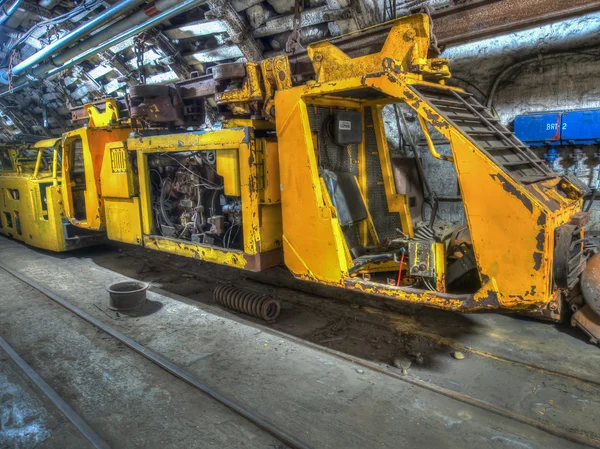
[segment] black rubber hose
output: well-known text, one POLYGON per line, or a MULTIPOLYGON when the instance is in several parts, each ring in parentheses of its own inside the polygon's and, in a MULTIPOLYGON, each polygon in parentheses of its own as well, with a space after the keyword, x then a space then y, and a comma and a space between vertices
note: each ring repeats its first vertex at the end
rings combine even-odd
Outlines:
POLYGON ((589 201, 584 210, 584 212, 589 212, 593 203, 594 202, 598 192, 598 189, 596 188, 595 187, 592 191, 592 193, 589 201))

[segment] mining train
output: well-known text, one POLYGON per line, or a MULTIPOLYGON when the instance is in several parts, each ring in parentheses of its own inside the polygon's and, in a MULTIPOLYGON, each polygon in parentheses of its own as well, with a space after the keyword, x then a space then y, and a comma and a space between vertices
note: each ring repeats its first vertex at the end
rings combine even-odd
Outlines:
POLYGON ((491 311, 514 312, 553 321, 568 317, 595 342, 600 338, 600 297, 594 277, 594 250, 584 246, 584 229, 590 217, 582 209, 584 192, 567 177, 556 174, 468 92, 445 84, 451 76, 447 61, 430 52, 430 17, 418 14, 358 32, 382 36, 368 51, 353 51, 356 34, 312 44, 294 55, 280 55, 258 62, 220 64, 209 73, 170 85, 132 85, 126 98, 109 98, 72 110, 74 128, 60 136, 30 144, 8 144, 0 147, 0 232, 30 245, 54 251, 66 251, 111 240, 256 272, 283 263, 297 278, 395 300, 461 312, 491 311), (452 227, 436 221, 436 196, 428 187, 419 157, 402 157, 390 150, 383 120, 383 107, 397 104, 413 111, 432 156, 455 166, 468 226, 452 227), (444 138, 452 155, 441 154, 435 144, 444 138), (434 210, 425 222, 422 204, 429 202, 434 210))

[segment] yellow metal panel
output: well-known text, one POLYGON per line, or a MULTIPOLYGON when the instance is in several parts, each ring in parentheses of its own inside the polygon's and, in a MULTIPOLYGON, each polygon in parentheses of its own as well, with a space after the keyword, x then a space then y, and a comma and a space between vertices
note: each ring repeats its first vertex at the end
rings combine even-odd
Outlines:
POLYGON ((264 179, 263 183, 264 187, 261 193, 261 203, 266 204, 272 204, 279 203, 281 199, 281 192, 279 170, 278 146, 276 141, 266 140, 264 147, 263 161, 262 162, 264 170, 263 179, 264 179))
MULTIPOLYGON (((367 213, 367 219, 360 223, 365 225, 368 231, 368 235, 370 236, 374 246, 379 248, 380 242, 370 211, 368 207, 367 199, 363 192, 364 192, 357 177, 354 178, 357 184, 360 195, 362 200, 365 205, 367 213)), ((368 241, 363 242, 363 246, 367 245, 368 241)))
POLYGON ((84 105, 84 109, 87 113, 89 117, 89 127, 108 127, 117 123, 119 119, 119 113, 117 101, 113 97, 105 100, 105 110, 101 112, 92 104, 88 104, 84 105))
POLYGON ((413 224, 408 201, 408 195, 398 194, 395 184, 385 129, 382 114, 382 106, 377 106, 372 109, 373 122, 375 129, 375 133, 385 192, 389 212, 395 212, 399 213, 402 230, 411 239, 414 235, 413 224))
POLYGON ((259 195, 258 188, 259 184, 257 172, 257 167, 253 162, 258 158, 256 145, 256 141, 250 140, 249 143, 243 143, 239 145, 239 155, 240 161, 248 161, 248 163, 240 163, 240 170, 241 195, 242 207, 242 224, 244 240, 244 252, 248 254, 256 254, 261 252, 260 218, 258 213, 259 195))
POLYGON ((318 168, 306 106, 301 97, 303 93, 302 89, 294 88, 283 91, 278 91, 275 97, 277 116, 277 131, 279 146, 284 255, 286 265, 297 276, 326 282, 341 283, 348 271, 348 266, 339 224, 332 208, 325 204, 324 195, 318 175, 318 168))
POLYGON ((77 139, 81 139, 85 177, 85 189, 84 193, 86 210, 86 218, 78 221, 75 216, 71 187, 73 181, 70 176, 69 157, 63 157, 62 164, 62 189, 65 213, 70 222, 79 227, 92 230, 105 230, 103 199, 101 180, 101 172, 106 144, 126 139, 129 133, 129 128, 100 129, 96 128, 80 128, 63 134, 63 154, 66 154, 77 139))
POLYGON ((38 148, 47 148, 54 147, 56 143, 60 142, 62 138, 50 138, 52 139, 47 139, 36 142, 33 146, 33 147, 38 148))
MULTIPOLYGON (((142 228, 144 234, 151 234, 153 225, 151 198, 150 180, 147 154, 139 150, 137 154, 138 178, 140 194, 140 200, 142 219, 142 228)), ((130 141, 128 141, 128 148, 130 148, 130 141)))
POLYGON ((125 142, 116 142, 107 144, 101 171, 101 175, 102 195, 106 198, 130 198, 137 194, 136 183, 134 179, 134 174, 129 159, 129 154, 125 142))
POLYGON ((367 192, 368 192, 366 160, 367 160, 366 151, 366 126, 364 113, 365 113, 364 109, 361 109, 362 117, 362 141, 357 145, 358 167, 358 177, 357 182, 361 193, 362 199, 369 215, 368 221, 363 220, 359 224, 359 235, 361 244, 366 247, 369 242, 369 235, 370 235, 375 246, 379 246, 379 240, 374 228, 370 229, 370 225, 373 223, 370 214, 367 192))
POLYGON ((226 150, 221 150, 216 152, 216 167, 218 172, 223 178, 225 195, 234 196, 241 196, 240 181, 240 173, 238 151, 234 149, 228 149, 226 150))
POLYGON ((137 198, 125 199, 110 198, 105 200, 106 220, 106 229, 108 238, 111 240, 140 245, 142 244, 142 236, 140 200, 137 198))
POLYGON ((282 232, 281 209, 281 204, 272 204, 270 205, 261 205, 260 210, 260 251, 263 252, 279 249, 282 245, 282 232))
POLYGON ((233 149, 238 148, 239 144, 249 139, 246 128, 239 129, 226 129, 215 131, 202 131, 146 137, 144 138, 132 138, 127 140, 127 147, 131 150, 142 150, 148 153, 160 153, 168 151, 218 150, 222 148, 229 148, 233 149))
POLYGON ((63 211, 61 205, 61 198, 51 179, 40 181, 14 173, 10 174, 3 173, 0 177, 0 233, 24 242, 35 247, 58 252, 67 249, 62 226, 62 219, 63 211), (40 188, 43 184, 46 188, 46 211, 43 211, 40 188), (15 189, 19 191, 19 200, 15 199, 8 193, 9 189, 15 189), (12 227, 8 227, 8 216, 12 222, 12 227), (17 218, 19 222, 20 233, 17 226, 17 218))
POLYGON ((197 245, 189 242, 162 237, 144 235, 143 242, 145 247, 182 256, 219 264, 239 268, 245 268, 247 264, 246 258, 243 252, 232 250, 226 250, 208 246, 197 245))
POLYGON ((446 264, 445 243, 435 243, 435 249, 434 253, 435 261, 435 269, 436 275, 435 282, 436 290, 440 292, 446 292, 445 271, 446 264))

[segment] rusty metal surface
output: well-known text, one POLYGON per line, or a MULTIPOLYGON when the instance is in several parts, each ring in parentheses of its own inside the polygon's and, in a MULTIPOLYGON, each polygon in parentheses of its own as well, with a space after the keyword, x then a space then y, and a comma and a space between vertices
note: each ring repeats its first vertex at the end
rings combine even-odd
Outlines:
POLYGON ((282 247, 274 250, 265 252, 260 252, 254 255, 246 254, 246 259, 247 263, 245 269, 253 271, 262 271, 268 268, 283 264, 283 252, 282 247))
POLYGON ((598 344, 600 340, 600 316, 593 311, 589 305, 586 305, 578 310, 572 317, 571 322, 572 326, 579 326, 590 338, 590 342, 593 344, 598 344))
POLYGON ((181 126, 184 124, 183 109, 183 103, 180 95, 177 89, 172 86, 158 85, 138 85, 130 87, 130 113, 132 118, 138 119, 154 123, 173 123, 177 126, 181 126))
POLYGON ((281 307, 280 301, 250 290, 242 289, 229 285, 221 285, 216 287, 213 292, 213 296, 216 301, 222 305, 228 308, 260 318, 268 322, 274 322, 280 313, 281 307))
POLYGON ((212 75, 205 75, 178 82, 177 85, 179 88, 182 99, 190 99, 211 96, 217 93, 217 82, 213 79, 212 75))
POLYGON ((567 1, 545 0, 476 0, 456 7, 435 11, 432 15, 434 26, 434 32, 438 39, 438 44, 447 46, 454 45, 468 41, 510 32, 586 14, 593 12, 600 11, 600 2, 593 0, 575 0, 567 1))
POLYGON ((218 64, 212 68, 212 73, 213 79, 219 81, 229 79, 245 78, 246 74, 246 63, 226 63, 224 64, 218 64))
POLYGON ((587 265, 581 277, 581 289, 586 302, 596 313, 600 314, 600 255, 597 254, 587 261, 587 265))

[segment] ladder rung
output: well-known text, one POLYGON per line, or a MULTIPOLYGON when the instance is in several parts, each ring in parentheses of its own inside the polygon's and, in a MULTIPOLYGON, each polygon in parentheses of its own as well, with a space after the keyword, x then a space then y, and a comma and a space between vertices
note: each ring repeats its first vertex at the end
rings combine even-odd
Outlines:
POLYGON ((487 151, 507 150, 515 150, 517 151, 522 150, 528 148, 525 146, 520 146, 517 145, 513 146, 502 146, 492 147, 482 148, 487 151))
POLYGON ((515 166, 531 164, 537 163, 541 163, 544 161, 537 159, 531 160, 533 161, 526 160, 506 162, 499 161, 500 164, 504 166, 515 166))
POLYGON ((495 130, 493 131, 484 130, 480 131, 470 130, 463 130, 470 135, 480 135, 485 136, 489 135, 493 136, 497 136, 501 134, 505 134, 505 132, 495 130))
POLYGON ((455 100, 440 99, 436 98, 431 100, 437 105, 444 105, 457 106, 466 107, 465 103, 461 101, 455 100))

